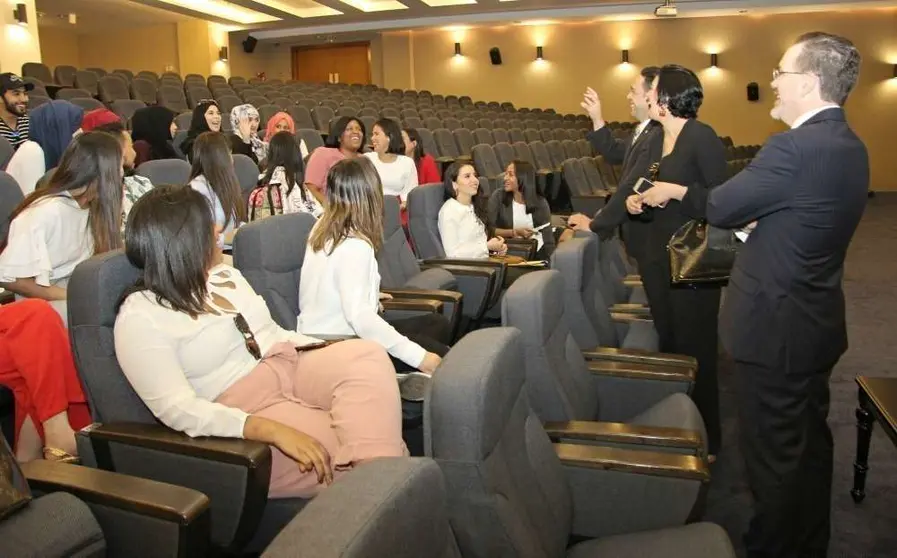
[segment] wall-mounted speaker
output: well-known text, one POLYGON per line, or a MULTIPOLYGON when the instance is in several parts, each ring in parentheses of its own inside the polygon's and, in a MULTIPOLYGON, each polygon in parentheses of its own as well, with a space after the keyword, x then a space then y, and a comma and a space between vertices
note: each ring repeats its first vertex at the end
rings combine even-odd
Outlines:
POLYGON ((500 49, 497 47, 492 47, 489 52, 490 57, 492 65, 502 65, 502 59, 500 49))
POLYGON ((244 52, 249 53, 253 53, 257 45, 258 40, 250 35, 242 43, 244 52))
POLYGON ((747 86, 747 97, 748 101, 755 102, 759 100, 760 96, 758 83, 754 82, 750 82, 747 86))

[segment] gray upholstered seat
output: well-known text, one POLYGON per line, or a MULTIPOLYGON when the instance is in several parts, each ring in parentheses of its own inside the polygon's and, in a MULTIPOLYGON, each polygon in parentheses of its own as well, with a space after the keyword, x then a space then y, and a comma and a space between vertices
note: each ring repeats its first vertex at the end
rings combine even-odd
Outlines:
POLYGON ((704 424, 699 411, 686 393, 690 385, 664 379, 650 380, 592 373, 573 337, 565 308, 564 280, 559 270, 546 270, 527 274, 517 280, 506 292, 502 302, 502 322, 504 326, 518 328, 522 333, 521 339, 526 352, 527 386, 532 407, 543 421, 614 421, 643 426, 670 427, 698 433, 701 440, 706 440, 704 424))
POLYGON ((157 103, 157 92, 158 86, 157 82, 152 81, 148 79, 138 77, 130 83, 130 92, 133 99, 141 101, 149 105, 157 103))
POLYGON ((257 164, 249 157, 243 154, 233 154, 234 169, 238 179, 240 186, 244 203, 247 203, 251 191, 258 185, 260 172, 257 164))
POLYGON ((101 558, 106 556, 106 543, 100 527, 87 504, 71 494, 60 492, 46 495, 35 499, 25 508, 0 522, 0 554, 6 558, 52 557, 75 556, 86 558, 101 558))
POLYGON ((4 137, 0 137, 0 170, 4 170, 6 166, 12 157, 15 151, 12 147, 8 140, 4 137))
POLYGON ((112 76, 105 76, 98 80, 98 87, 100 100, 106 104, 110 104, 116 100, 125 99, 130 99, 130 93, 128 83, 112 76))
POLYGON ((0 171, 0 241, 5 240, 8 233, 9 225, 9 218, 13 211, 22 201, 24 197, 21 188, 13 177, 4 171, 0 171))
POLYGON ((125 121, 129 121, 135 112, 141 108, 146 107, 146 103, 143 101, 135 99, 127 100, 122 99, 113 102, 109 108, 125 121))
POLYGON ((184 185, 188 183, 190 174, 191 167, 189 163, 180 159, 159 159, 145 162, 138 166, 136 170, 136 174, 146 177, 155 185, 171 184, 178 185, 184 185))
MULTIPOLYGON (((735 554, 723 529, 710 523, 684 526, 699 492, 693 482, 672 474, 668 476, 619 470, 610 456, 642 463, 655 453, 575 446, 582 449, 579 465, 568 457, 568 445, 552 444, 530 407, 525 387, 525 355, 518 331, 512 328, 487 328, 467 335, 453 347, 434 376, 425 411, 425 442, 427 455, 434 458, 445 475, 449 498, 450 520, 464 558, 617 558, 621 556, 645 558, 733 558, 735 554), (594 539, 567 547, 571 535, 594 539)), ((667 455, 691 467, 697 457, 667 455)))
POLYGON ((459 554, 447 518, 445 483, 439 468, 432 460, 424 458, 386 458, 372 461, 350 472, 314 499, 281 533, 263 554, 263 558, 428 558, 458 558, 459 554))

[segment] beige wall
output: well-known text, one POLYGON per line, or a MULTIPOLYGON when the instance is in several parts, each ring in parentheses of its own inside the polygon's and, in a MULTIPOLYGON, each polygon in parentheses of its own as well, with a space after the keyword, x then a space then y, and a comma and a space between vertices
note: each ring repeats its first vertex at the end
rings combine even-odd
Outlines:
POLYGON ((61 65, 69 65, 80 67, 80 53, 78 35, 72 31, 57 27, 40 27, 40 45, 42 62, 51 68, 61 65))
POLYGON ((897 59, 897 12, 892 10, 859 12, 700 19, 654 20, 630 22, 571 24, 540 27, 509 26, 500 28, 413 32, 409 49, 398 34, 383 34, 383 61, 396 69, 384 69, 384 88, 409 86, 405 70, 409 50, 413 51, 414 87, 444 94, 468 94, 476 100, 509 100, 517 106, 552 107, 562 112, 579 112, 580 93, 589 85, 598 89, 608 119, 628 119, 625 94, 640 65, 679 63, 698 71, 705 88, 705 102, 699 117, 716 128, 720 135, 731 135, 737 143, 762 143, 767 136, 783 129, 783 125, 768 118, 772 100, 769 77, 784 50, 801 33, 815 29, 842 34, 856 42, 864 58, 859 85, 846 106, 851 124, 870 149, 873 188, 897 190, 897 159, 894 155, 893 131, 897 128, 897 79, 890 79, 897 59), (753 80, 760 85, 761 101, 754 103, 746 101, 745 85, 753 80), (494 45, 502 50, 503 65, 492 66, 487 52, 494 45), (621 48, 629 47, 632 66, 620 65, 621 48), (719 52, 719 69, 709 69, 709 51, 719 52), (536 45, 544 45, 545 63, 534 63, 536 45), (463 58, 452 57, 454 41, 462 42, 463 58))
POLYGON ((29 62, 41 62, 41 56, 40 39, 34 0, 20 0, 16 2, 0 2, 0 45, 0 72, 13 72, 20 75, 22 64, 29 62), (26 4, 27 20, 27 25, 22 25, 15 21, 12 13, 17 2, 26 4))
POLYGON ((259 42, 252 54, 245 53, 242 46, 242 41, 249 35, 244 32, 231 32, 229 36, 229 54, 231 75, 249 78, 256 76, 259 72, 266 72, 267 78, 287 80, 292 78, 292 71, 291 50, 290 46, 271 42, 259 42))
MULTIPOLYGON (((70 64, 80 68, 89 67, 100 67, 108 70, 119 69, 129 69, 135 72, 142 70, 161 72, 170 67, 177 71, 179 63, 177 24, 165 24, 108 31, 101 34, 80 34, 68 29, 42 26, 40 46, 43 62, 51 68, 61 64, 70 64)), ((208 68, 201 73, 208 74, 208 68)))

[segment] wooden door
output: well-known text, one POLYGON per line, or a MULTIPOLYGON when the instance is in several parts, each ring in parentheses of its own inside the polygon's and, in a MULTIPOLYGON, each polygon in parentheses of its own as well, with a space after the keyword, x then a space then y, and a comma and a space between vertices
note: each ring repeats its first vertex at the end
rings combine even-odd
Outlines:
POLYGON ((369 43, 350 43, 352 44, 334 45, 298 46, 292 48, 292 67, 293 79, 304 81, 351 83, 367 84, 371 82, 369 43))

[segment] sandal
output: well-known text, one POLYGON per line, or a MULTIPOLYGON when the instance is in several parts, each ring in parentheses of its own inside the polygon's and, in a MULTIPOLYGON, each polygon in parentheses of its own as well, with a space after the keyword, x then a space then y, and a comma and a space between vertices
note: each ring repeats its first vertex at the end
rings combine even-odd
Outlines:
POLYGON ((43 455, 45 460, 70 464, 80 464, 80 457, 72 455, 60 449, 51 447, 43 447, 43 455))

